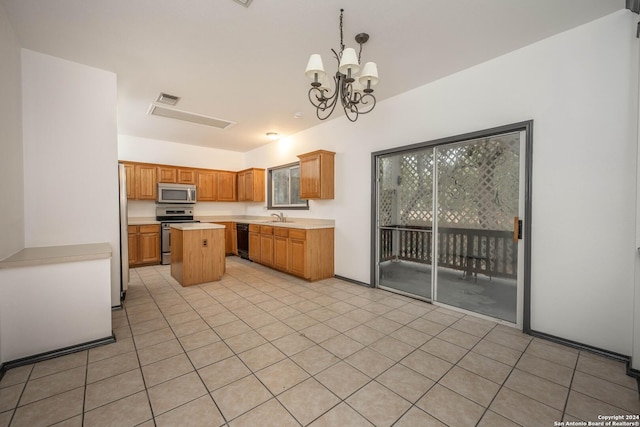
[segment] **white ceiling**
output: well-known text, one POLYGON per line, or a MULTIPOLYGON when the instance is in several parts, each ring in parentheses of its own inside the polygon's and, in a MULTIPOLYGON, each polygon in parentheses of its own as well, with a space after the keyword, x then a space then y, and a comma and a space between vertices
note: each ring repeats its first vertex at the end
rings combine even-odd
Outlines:
MULTIPOLYGON (((256 0, 247 8, 231 0, 1 0, 22 47, 118 73, 118 132, 123 134, 237 151, 247 151, 267 143, 266 132, 274 131, 286 136, 321 123, 307 99, 309 83, 303 72, 310 53, 321 53, 328 73, 333 73, 337 66, 330 50, 339 48, 339 9, 344 8, 344 37, 346 46, 357 47, 353 37, 360 32, 368 32, 370 39, 363 49, 362 60, 377 62, 381 80, 374 93, 380 101, 624 8, 624 0, 256 0), (145 114, 161 91, 182 97, 175 108, 235 122, 234 126, 223 130, 145 114), (294 119, 295 112, 303 112, 303 118, 294 119)), ((344 116, 343 112, 335 111, 332 118, 344 116)))

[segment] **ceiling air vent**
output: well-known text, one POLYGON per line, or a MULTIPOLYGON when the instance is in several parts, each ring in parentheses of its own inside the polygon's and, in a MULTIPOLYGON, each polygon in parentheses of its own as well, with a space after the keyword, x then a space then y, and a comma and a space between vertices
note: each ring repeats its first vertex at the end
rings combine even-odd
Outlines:
POLYGON ((169 105, 175 106, 180 99, 180 97, 164 93, 160 93, 156 101, 157 102, 169 105))
POLYGON ((234 0, 235 2, 244 6, 248 8, 253 0, 234 0))
POLYGON ((158 116, 170 118, 199 124, 213 127, 221 129, 225 129, 235 124, 236 123, 220 119, 211 117, 165 107, 151 104, 148 114, 158 116))

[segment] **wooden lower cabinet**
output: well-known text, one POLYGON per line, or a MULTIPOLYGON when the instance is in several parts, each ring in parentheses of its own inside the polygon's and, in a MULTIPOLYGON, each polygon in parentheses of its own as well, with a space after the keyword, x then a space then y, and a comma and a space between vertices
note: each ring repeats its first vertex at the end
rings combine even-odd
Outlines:
POLYGON ((267 226, 260 226, 260 263, 269 267, 273 266, 273 227, 267 226))
POLYGON ((288 229, 284 228, 274 228, 273 247, 273 267, 277 269, 285 272, 289 270, 289 248, 288 229))
POLYGON ((249 242, 249 257, 253 261, 311 281, 321 280, 334 276, 334 229, 298 229, 292 228, 250 225, 249 242))
POLYGON ((225 251, 226 255, 237 254, 237 238, 236 234, 235 223, 231 222, 216 222, 216 224, 225 225, 225 234, 224 232, 225 240, 225 251))
POLYGON ((160 225, 146 225, 128 226, 128 240, 129 262, 130 267, 142 265, 151 265, 161 263, 160 230, 160 225))
POLYGON ((311 281, 326 279, 334 276, 334 228, 328 228, 324 229, 289 229, 289 272, 295 275, 311 281))
POLYGON ((234 222, 232 222, 232 248, 232 252, 234 255, 238 255, 237 238, 237 224, 234 222))
POLYGON ((261 261, 260 254, 261 256, 260 237, 260 225, 250 224, 249 227, 249 260, 260 263, 261 261))
POLYGON ((302 277, 307 278, 307 265, 309 258, 306 253, 306 240, 305 231, 296 230, 292 230, 291 236, 289 239, 289 246, 288 244, 290 262, 289 267, 289 271, 293 274, 302 277))

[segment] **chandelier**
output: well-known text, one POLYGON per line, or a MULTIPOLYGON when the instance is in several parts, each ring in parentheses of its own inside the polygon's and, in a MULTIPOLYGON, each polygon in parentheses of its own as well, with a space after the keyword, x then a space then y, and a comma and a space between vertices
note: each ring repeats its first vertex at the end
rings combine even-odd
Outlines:
POLYGON ((359 51, 356 56, 355 48, 345 48, 343 41, 343 9, 341 9, 339 26, 340 30, 340 52, 331 49, 338 63, 338 70, 333 78, 333 93, 324 69, 321 56, 317 54, 311 54, 305 73, 312 80, 308 95, 311 103, 316 109, 316 115, 321 120, 327 119, 333 112, 339 100, 347 118, 354 123, 360 114, 366 114, 374 109, 376 102, 372 87, 378 83, 377 65, 373 62, 366 62, 359 77, 355 75, 360 71, 360 60, 363 44, 368 41, 369 35, 365 33, 360 33, 355 36, 355 40, 359 45, 359 51))

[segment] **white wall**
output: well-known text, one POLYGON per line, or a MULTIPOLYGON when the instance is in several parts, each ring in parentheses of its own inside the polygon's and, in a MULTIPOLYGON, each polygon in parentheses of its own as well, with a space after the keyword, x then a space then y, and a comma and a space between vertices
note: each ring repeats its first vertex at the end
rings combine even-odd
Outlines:
POLYGON ((0 191, 3 209, 0 209, 0 260, 5 258, 24 248, 24 201, 22 193, 23 185, 23 164, 21 114, 21 79, 20 50, 9 22, 2 5, 0 4, 0 90, 4 101, 0 103, 0 139, 2 150, 0 157, 0 191))
POLYGON ((112 305, 119 305, 120 269, 120 255, 117 156, 116 77, 113 73, 23 49, 22 56, 25 215, 25 246, 30 247, 106 242, 112 246, 112 305))
MULTIPOLYGON (((534 330, 631 356, 632 339, 635 247, 634 242, 635 210, 631 201, 635 200, 636 141, 635 137, 637 80, 636 15, 624 10, 496 59, 379 103, 374 111, 352 123, 343 118, 335 119, 283 140, 247 153, 246 163, 260 167, 269 167, 297 160, 296 155, 321 148, 336 151, 336 200, 312 202, 306 216, 332 218, 336 220, 335 274, 370 283, 370 252, 371 152, 527 120, 534 118, 532 276, 531 321, 534 330)), ((260 208, 249 207, 247 214, 256 213, 260 208)))
POLYGON ((44 265, 0 269, 0 301, 1 331, 5 343, 0 354, 0 360, 5 362, 14 360, 110 337, 112 332, 111 316, 110 273, 110 260, 106 258, 92 260, 44 265))
MULTIPOLYGON (((2 151, 0 158, 0 192, 3 209, 0 209, 0 260, 5 258, 24 248, 24 199, 22 194, 23 184, 22 123, 21 104, 21 77, 20 50, 2 4, 0 5, 0 91, 3 95, 5 101, 0 104, 0 144, 2 151)), ((0 364, 4 361, 1 356, 4 347, 1 331, 0 333, 0 364)), ((0 332, 3 325, 0 319, 0 332)))
POLYGON ((244 153, 184 144, 173 142, 144 138, 120 134, 118 138, 118 159, 128 161, 154 163, 199 168, 227 170, 242 170, 244 166, 244 153))

